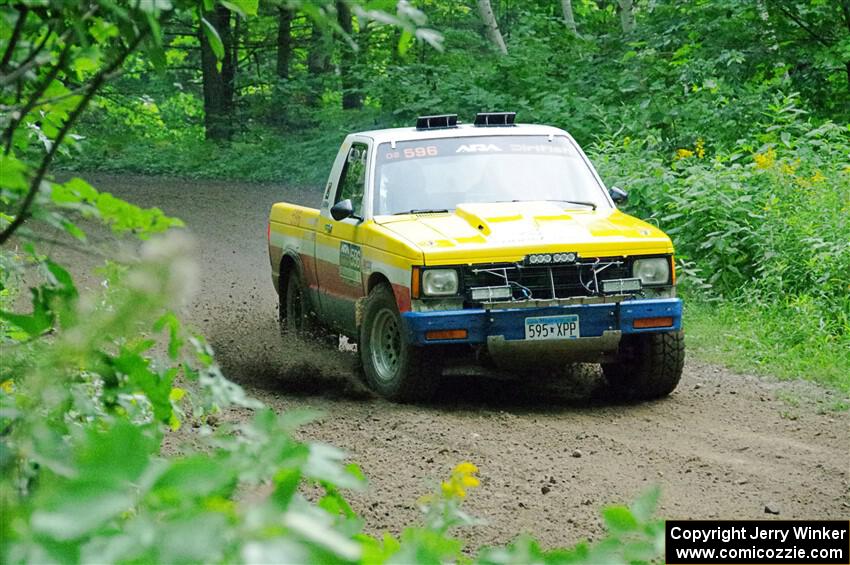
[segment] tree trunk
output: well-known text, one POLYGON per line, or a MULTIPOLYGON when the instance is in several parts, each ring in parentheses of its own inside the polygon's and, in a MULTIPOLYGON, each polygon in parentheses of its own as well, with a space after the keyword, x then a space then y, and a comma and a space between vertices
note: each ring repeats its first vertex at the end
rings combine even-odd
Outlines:
POLYGON ((289 79, 289 71, 293 52, 292 45, 291 27, 294 13, 293 11, 282 6, 279 11, 277 38, 277 49, 276 72, 277 76, 282 79, 289 79))
MULTIPOLYGON (((841 5, 843 14, 845 19, 845 23, 848 30, 848 34, 850 34, 850 0, 843 0, 841 5)), ((848 90, 850 90, 850 60, 845 62, 845 66, 847 75, 848 85, 848 90)))
POLYGON ((572 0, 561 0, 562 9, 564 22, 569 32, 574 36, 578 36, 578 33, 573 11, 572 4, 572 0))
MULTIPOLYGON (((342 93, 342 109, 357 109, 362 107, 362 99, 359 82, 357 78, 357 64, 361 56, 362 48, 356 53, 350 44, 341 44, 342 51, 340 57, 340 73, 342 93)), ((337 20, 343 31, 354 41, 360 42, 353 35, 353 24, 351 11, 347 2, 337 1, 337 20)))
POLYGON ((635 20, 633 0, 618 0, 622 30, 624 34, 631 34, 635 29, 635 20))
POLYGON ((311 27, 311 34, 309 42, 307 62, 308 72, 310 76, 310 91, 308 95, 308 104, 312 106, 316 106, 321 99, 324 88, 324 76, 327 72, 330 64, 330 56, 332 44, 332 35, 318 23, 313 21, 311 27))
MULTIPOLYGON (((771 20, 771 16, 765 0, 756 0, 756 9, 759 17, 765 27, 765 34, 770 45, 769 50, 772 51, 777 60, 776 64, 784 67, 785 63, 782 59, 781 49, 776 32, 771 20)), ((784 73, 784 78, 787 82, 789 78, 787 67, 784 73)))
POLYGON ((500 30, 489 0, 477 0, 478 10, 485 27, 486 34, 488 38, 502 54, 507 55, 507 48, 500 30))
POLYGON ((207 139, 220 140, 229 140, 233 134, 234 79, 235 75, 233 38, 230 29, 230 11, 221 5, 213 11, 203 13, 204 18, 217 30, 223 46, 224 55, 219 69, 219 63, 202 28, 200 28, 201 58, 204 105, 205 135, 207 139))

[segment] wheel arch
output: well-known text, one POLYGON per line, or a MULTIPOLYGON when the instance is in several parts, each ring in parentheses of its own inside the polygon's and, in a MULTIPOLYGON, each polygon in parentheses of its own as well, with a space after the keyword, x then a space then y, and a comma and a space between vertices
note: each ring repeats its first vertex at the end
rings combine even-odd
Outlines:
POLYGON ((392 289, 392 285, 388 277, 384 274, 380 272, 373 272, 369 277, 367 281, 367 285, 366 292, 367 295, 375 288, 380 284, 384 284, 392 289))
POLYGON ((296 253, 292 251, 285 251, 282 257, 279 268, 279 279, 278 294, 282 302, 291 273, 296 272, 301 276, 302 282, 305 286, 305 298, 314 312, 319 313, 317 299, 310 290, 307 285, 307 279, 303 262, 300 256, 296 253))
POLYGON ((282 255, 278 271, 279 275, 278 280, 278 293, 282 295, 286 290, 289 278, 294 269, 299 272, 303 272, 303 266, 299 257, 290 252, 286 252, 282 255))
POLYGON ((356 301, 355 306, 355 324, 359 335, 359 330, 362 325, 365 302, 368 298, 374 289, 382 285, 386 286, 395 297, 395 292, 392 284, 388 276, 381 272, 377 271, 370 274, 367 280, 366 287, 366 292, 364 296, 356 301))

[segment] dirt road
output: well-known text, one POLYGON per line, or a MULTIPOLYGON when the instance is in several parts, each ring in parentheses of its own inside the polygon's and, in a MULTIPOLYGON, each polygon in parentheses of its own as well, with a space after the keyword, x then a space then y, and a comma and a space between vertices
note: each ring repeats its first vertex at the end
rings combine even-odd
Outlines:
MULTIPOLYGON (((395 405, 373 397, 353 379, 350 355, 317 344, 282 345, 276 326, 276 303, 266 251, 266 219, 270 204, 281 199, 316 205, 314 192, 274 186, 122 176, 87 175, 94 185, 140 205, 158 207, 185 220, 200 242, 201 290, 186 316, 209 337, 228 376, 276 409, 312 408, 325 412, 325 419, 304 429, 302 437, 329 442, 347 450, 371 480, 369 491, 351 495, 355 509, 365 517, 369 532, 397 531, 418 518, 414 502, 460 461, 469 460, 481 467, 482 487, 472 493, 466 509, 490 523, 464 533, 470 547, 507 542, 522 531, 534 534, 548 548, 601 534, 598 510, 602 505, 631 500, 652 484, 662 485, 661 515, 672 518, 846 518, 850 515, 850 414, 826 409, 841 397, 812 385, 773 382, 689 360, 679 389, 669 399, 637 405, 606 404, 588 395, 599 375, 585 367, 577 376, 578 386, 540 382, 508 383, 480 378, 453 377, 442 387, 436 401, 424 406, 395 405), (766 514, 766 504, 780 515, 766 514)), ((95 261, 75 256, 75 271, 87 270, 95 261)))

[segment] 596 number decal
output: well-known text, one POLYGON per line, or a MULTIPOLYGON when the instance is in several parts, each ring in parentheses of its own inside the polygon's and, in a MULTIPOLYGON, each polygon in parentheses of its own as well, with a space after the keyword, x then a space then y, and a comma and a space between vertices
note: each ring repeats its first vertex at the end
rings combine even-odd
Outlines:
POLYGON ((391 151, 386 154, 386 160, 392 160, 401 158, 408 159, 421 158, 438 156, 439 152, 437 146, 430 145, 430 146, 407 147, 400 151, 391 151))

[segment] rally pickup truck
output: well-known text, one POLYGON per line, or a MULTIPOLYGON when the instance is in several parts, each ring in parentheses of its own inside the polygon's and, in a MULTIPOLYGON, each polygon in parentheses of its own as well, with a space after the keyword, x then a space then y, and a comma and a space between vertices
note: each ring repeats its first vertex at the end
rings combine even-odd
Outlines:
POLYGON ((668 395, 680 381, 684 359, 681 300, 676 297, 673 244, 661 230, 616 209, 628 196, 618 188, 607 189, 584 152, 567 132, 550 126, 515 124, 515 113, 479 113, 472 124, 459 124, 455 114, 419 117, 415 127, 377 130, 348 135, 342 143, 326 184, 320 210, 281 202, 271 208, 268 237, 272 278, 279 297, 279 317, 283 331, 299 335, 322 329, 344 334, 357 343, 365 382, 380 395, 399 401, 423 400, 433 393, 446 364, 462 359, 513 372, 519 379, 530 369, 576 362, 600 363, 612 393, 642 400, 668 395))

